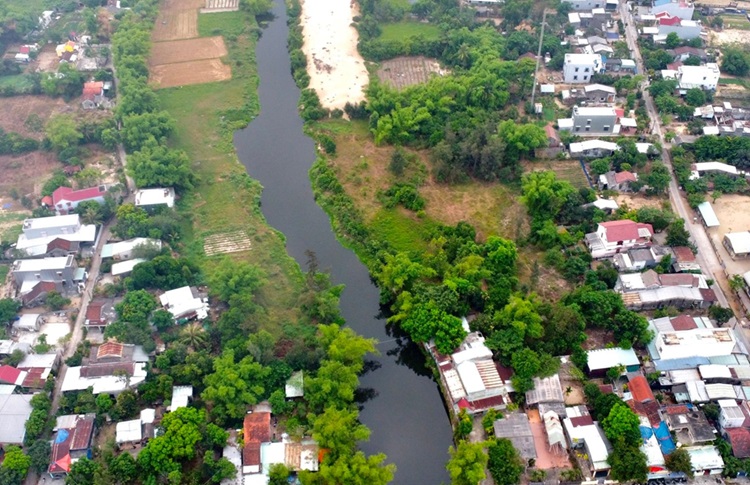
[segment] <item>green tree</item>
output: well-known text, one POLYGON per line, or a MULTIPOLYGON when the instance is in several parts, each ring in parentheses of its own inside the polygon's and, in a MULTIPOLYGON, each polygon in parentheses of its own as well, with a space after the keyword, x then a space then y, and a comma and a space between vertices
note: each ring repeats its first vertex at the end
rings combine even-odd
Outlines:
POLYGON ((612 441, 619 439, 623 440, 625 444, 635 447, 639 446, 641 442, 641 437, 639 427, 640 422, 638 416, 626 405, 622 403, 617 403, 610 411, 608 415, 602 422, 602 426, 608 439, 612 441))
POLYGON ((161 309, 155 311, 151 317, 151 322, 158 330, 162 331, 167 330, 173 326, 174 326, 174 319, 171 312, 161 309))
POLYGON ((553 220, 558 213, 565 202, 576 190, 571 184, 566 181, 557 180, 555 173, 551 171, 535 171, 524 176, 522 180, 522 200, 526 205, 530 215, 535 219, 548 220, 553 220))
POLYGON ((514 447, 510 440, 502 438, 490 442, 488 449, 488 468, 494 480, 496 485, 515 485, 520 483, 520 479, 525 467, 523 461, 514 447))
POLYGON ((138 237, 147 237, 151 227, 148 214, 145 210, 130 203, 122 204, 118 209, 116 214, 117 220, 115 225, 112 229, 112 233, 116 236, 122 239, 128 239, 138 237))
POLYGON ((71 300, 62 296, 61 294, 55 291, 50 291, 47 295, 45 302, 47 307, 52 311, 56 311, 60 310, 70 304, 71 300))
POLYGON ((2 468, 9 471, 14 476, 18 477, 22 480, 25 478, 31 465, 31 458, 22 452, 24 451, 19 446, 9 445, 4 447, 5 454, 2 464, 2 468))
POLYGON ((127 168, 128 172, 133 178, 138 187, 173 187, 178 191, 192 189, 195 178, 188 156, 184 151, 171 149, 162 145, 146 145, 139 151, 135 152, 129 156, 127 168))
POLYGON ((118 478, 120 483, 124 484, 133 482, 136 478, 138 473, 136 461, 130 453, 121 453, 111 460, 108 467, 113 476, 118 478))
POLYGON ((690 455, 685 448, 678 448, 665 457, 665 464, 670 471, 684 473, 689 477, 693 478, 693 470, 690 455))
POLYGON ((175 120, 165 111, 159 112, 150 112, 139 114, 131 114, 123 117, 121 135, 123 143, 128 151, 134 151, 142 149, 145 145, 150 144, 155 145, 161 142, 174 131, 175 125, 175 120))
POLYGON ((662 163, 656 162, 652 164, 651 171, 643 177, 644 182, 649 186, 649 193, 656 194, 663 194, 667 189, 671 180, 668 168, 662 163))
POLYGON ((691 246, 690 239, 690 235, 685 226, 683 219, 676 219, 667 227, 667 236, 666 241, 668 246, 691 246))
POLYGON ((677 33, 673 32, 670 32, 667 36, 665 42, 666 46, 670 49, 674 49, 680 46, 681 42, 681 41, 677 33))
POLYGON ((452 447, 449 449, 450 459, 446 466, 451 478, 452 485, 476 485, 485 478, 485 467, 488 461, 488 455, 484 452, 485 443, 469 443, 461 440, 456 448, 452 447))
POLYGON ((111 410, 114 405, 112 398, 108 394, 102 393, 97 396, 96 399, 97 414, 101 415, 105 415, 111 410))
POLYGON ((621 446, 615 443, 613 452, 608 455, 608 462, 611 467, 610 473, 612 478, 621 482, 627 482, 644 483, 647 478, 647 463, 646 456, 637 447, 621 446))
POLYGON ((262 286, 266 283, 266 276, 263 271, 259 267, 246 263, 239 263, 229 258, 224 258, 212 271, 209 277, 209 285, 212 294, 224 302, 230 302, 232 296, 241 293, 248 293, 253 294, 262 286))
POLYGON ((527 156, 533 153, 533 150, 547 145, 548 141, 544 129, 533 123, 523 124, 518 124, 516 120, 505 120, 500 123, 498 130, 498 137, 506 143, 507 150, 509 150, 509 156, 527 156))
POLYGON ((685 96, 685 100, 688 105, 696 107, 704 105, 706 102, 706 96, 703 90, 699 88, 693 88, 688 90, 685 96))
POLYGON ((287 485, 289 476, 290 476, 291 472, 284 464, 279 463, 271 465, 269 472, 269 481, 268 485, 287 485))
POLYGON ((184 345, 191 352, 205 348, 208 343, 208 334, 199 322, 192 322, 181 329, 178 336, 178 342, 184 345))
POLYGON ((595 175, 600 175, 605 173, 611 170, 611 161, 607 157, 602 159, 598 159, 591 162, 590 165, 591 172, 595 175))
POLYGON ((65 485, 94 485, 94 477, 100 466, 98 463, 85 457, 82 457, 72 464, 69 472, 65 479, 65 485))
POLYGON ((727 308, 714 304, 709 309, 709 316, 716 321, 721 325, 729 321, 734 315, 734 314, 731 308, 727 308))
POLYGON ((731 75, 740 76, 746 76, 750 70, 750 62, 744 48, 738 45, 731 46, 724 46, 722 49, 722 56, 721 71, 731 75))
POLYGON ((208 375, 204 379, 205 389, 201 395, 211 412, 211 416, 216 423, 222 425, 242 418, 250 405, 256 404, 265 391, 262 384, 263 380, 269 373, 269 369, 256 362, 249 356, 243 358, 239 362, 235 362, 235 355, 233 350, 225 350, 222 355, 214 360, 213 373, 208 375))
POLYGON ((50 463, 51 447, 49 441, 41 439, 35 441, 28 449, 28 453, 30 460, 30 469, 31 469, 40 474, 46 471, 50 463))
POLYGON ((356 411, 348 409, 341 409, 334 407, 327 407, 323 413, 314 417, 312 421, 312 436, 321 447, 330 449, 334 457, 350 454, 355 447, 357 442, 369 440, 370 432, 364 425, 359 423, 356 411))
POLYGON ((58 152, 79 144, 83 138, 83 134, 79 131, 76 123, 71 115, 55 115, 47 123, 45 131, 46 136, 54 150, 58 152))
POLYGON ((12 321, 16 316, 21 306, 19 302, 11 298, 0 299, 0 325, 6 325, 12 321))
POLYGON ((394 464, 384 464, 386 456, 382 454, 367 456, 360 450, 355 453, 341 456, 334 461, 328 458, 323 463, 320 468, 319 474, 325 484, 368 485, 386 485, 392 481, 396 468, 394 464))

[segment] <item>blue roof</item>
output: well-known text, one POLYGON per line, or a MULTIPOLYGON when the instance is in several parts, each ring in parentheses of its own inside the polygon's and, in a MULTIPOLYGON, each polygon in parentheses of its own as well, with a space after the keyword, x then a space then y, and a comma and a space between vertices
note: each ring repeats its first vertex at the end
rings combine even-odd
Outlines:
POLYGON ((653 429, 656 436, 660 446, 661 450, 664 455, 668 455, 673 452, 677 448, 672 440, 670 432, 665 422, 661 421, 658 427, 653 429))
POLYGON ((673 1, 671 0, 655 0, 654 2, 654 6, 659 6, 671 3, 673 1))
POLYGON ((642 437, 644 441, 647 440, 652 436, 653 432, 652 428, 645 426, 639 426, 640 432, 642 437))
POLYGON ((706 365, 710 363, 709 359, 702 357, 697 357, 663 360, 654 360, 653 362, 656 370, 661 372, 665 371, 696 368, 701 365, 706 365))
POLYGON ((616 32, 608 32, 605 34, 607 39, 615 39, 615 40, 620 38, 619 34, 616 32))

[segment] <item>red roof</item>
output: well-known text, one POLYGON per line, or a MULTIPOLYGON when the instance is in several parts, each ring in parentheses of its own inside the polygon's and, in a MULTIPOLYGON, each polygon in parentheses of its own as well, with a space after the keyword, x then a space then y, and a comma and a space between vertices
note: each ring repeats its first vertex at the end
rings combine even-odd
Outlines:
POLYGON ((689 247, 680 246, 676 247, 673 247, 672 250, 673 253, 677 262, 695 262, 696 260, 695 254, 693 252, 689 247))
POLYGON ((22 371, 8 365, 2 365, 0 368, 0 381, 4 382, 8 384, 16 384, 22 371))
POLYGON ((21 385, 25 388, 40 389, 44 388, 46 381, 42 376, 48 370, 45 368, 29 368, 23 370, 26 370, 27 374, 21 385))
POLYGON ((644 376, 638 375, 629 380, 628 388, 633 397, 634 400, 641 403, 651 401, 655 399, 647 380, 644 376))
POLYGON ((471 409, 475 411, 480 411, 501 406, 507 403, 503 397, 504 396, 495 396, 482 399, 478 399, 470 402, 471 409))
POLYGON ((244 415, 243 429, 245 444, 243 451, 243 465, 260 465, 260 444, 264 442, 269 442, 271 438, 271 428, 270 421, 271 413, 267 412, 255 412, 244 415))
POLYGON ((704 301, 709 302, 713 302, 717 301, 717 298, 715 293, 713 289, 707 288, 701 288, 699 289, 701 296, 702 296, 704 301))
POLYGON ((671 26, 678 25, 681 23, 681 19, 678 17, 671 17, 663 16, 665 17, 660 17, 659 20, 660 25, 664 25, 671 26))
POLYGON ((732 451, 734 456, 741 459, 750 457, 750 431, 746 428, 732 428, 728 429, 724 429, 732 446, 732 451))
POLYGON ((591 425, 593 424, 593 418, 589 415, 584 415, 586 416, 582 416, 571 418, 571 423, 573 427, 577 427, 591 425))
POLYGON ((677 273, 673 274, 662 274, 658 277, 662 286, 673 286, 694 287, 698 287, 698 280, 693 274, 689 273, 677 273))
MULTIPOLYGON (((118 342, 111 341, 102 344, 98 347, 96 356, 97 360, 100 359, 116 357, 121 358, 123 355, 124 345, 118 342)), ((101 313, 101 304, 99 307, 99 313, 101 313)), ((87 318, 88 316, 88 308, 87 310, 87 318)))
POLYGON ((650 234, 649 236, 653 234, 653 227, 649 224, 645 224, 637 223, 631 220, 627 219, 600 223, 600 225, 605 228, 607 241, 614 241, 635 240, 642 239, 639 235, 639 229, 644 228, 648 229, 650 234))
POLYGON ((31 49, 27 46, 21 46, 19 50, 20 53, 23 54, 29 54, 30 50, 31 49))
POLYGON ((48 281, 43 281, 36 284, 32 289, 32 290, 25 294, 21 297, 24 304, 28 304, 41 295, 53 291, 57 290, 57 286, 54 282, 48 281))
POLYGON ((102 82, 85 82, 83 88, 83 96, 90 95, 98 95, 102 94, 104 83, 102 82))
POLYGON ((253 442, 246 443, 243 449, 243 466, 261 465, 260 442, 252 441, 253 442))
POLYGON ((51 461, 49 468, 49 473, 66 473, 70 471, 71 463, 70 451, 89 450, 94 427, 94 415, 88 415, 84 417, 79 417, 74 428, 58 430, 53 441, 51 461))
POLYGON ((619 184, 626 182, 636 182, 637 180, 636 176, 632 172, 626 171, 622 171, 615 174, 615 181, 619 184))
POLYGON ((690 330, 698 328, 696 322, 695 324, 694 318, 688 315, 681 315, 671 319, 671 324, 675 331, 681 331, 690 330))
POLYGON ((625 114, 625 110, 621 108, 616 108, 615 111, 616 115, 618 119, 623 118, 625 114))
POLYGON ((55 238, 55 239, 49 242, 46 249, 48 253, 56 249, 60 249, 66 251, 70 251, 74 245, 71 241, 59 238, 55 238))
POLYGON ((671 405, 670 406, 666 406, 665 410, 668 415, 683 414, 687 414, 689 411, 686 405, 671 405))
POLYGON ((78 190, 74 190, 69 187, 60 187, 53 192, 52 196, 54 205, 57 206, 61 201, 70 202, 77 202, 94 199, 100 196, 106 192, 104 186, 97 186, 78 190))
POLYGON ((599 390, 604 394, 612 394, 614 393, 614 389, 613 385, 609 384, 601 384, 599 385, 598 386, 599 390))
POLYGON ((112 363, 106 363, 82 366, 80 370, 80 377, 94 377, 113 376, 117 373, 125 373, 132 376, 134 374, 135 366, 134 362, 116 362, 112 363))
POLYGON ((53 200, 51 196, 44 196, 41 201, 42 205, 48 206, 52 206, 53 204, 53 200))
POLYGON ((100 301, 94 301, 89 303, 86 312, 86 319, 91 323, 97 323, 102 321, 102 309, 106 302, 100 301))

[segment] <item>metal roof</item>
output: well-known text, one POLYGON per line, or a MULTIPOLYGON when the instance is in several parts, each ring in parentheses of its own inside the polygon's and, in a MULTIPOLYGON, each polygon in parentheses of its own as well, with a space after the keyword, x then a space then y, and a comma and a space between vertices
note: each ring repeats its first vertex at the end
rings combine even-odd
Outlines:
POLYGON ((588 361, 588 366, 590 370, 600 370, 607 369, 621 365, 628 366, 639 365, 640 362, 633 349, 624 349, 616 347, 614 348, 599 349, 587 351, 588 361))
POLYGON ((709 201, 704 201, 697 207, 707 227, 718 227, 720 224, 719 220, 714 211, 709 201))
POLYGON ((510 440, 518 451, 524 460, 535 459, 537 457, 532 430, 530 425, 528 416, 523 413, 508 413, 505 417, 494 422, 494 428, 495 436, 499 438, 506 438, 510 440))
POLYGON ((526 393, 526 403, 530 405, 536 404, 542 402, 564 402, 564 397, 558 373, 552 376, 541 379, 537 377, 533 378, 534 388, 526 393))

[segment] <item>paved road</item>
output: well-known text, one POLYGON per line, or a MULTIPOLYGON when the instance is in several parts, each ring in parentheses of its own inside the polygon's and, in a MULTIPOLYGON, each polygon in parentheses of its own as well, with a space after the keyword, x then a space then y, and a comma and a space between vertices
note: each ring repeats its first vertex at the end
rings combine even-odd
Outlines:
MULTIPOLYGON (((647 111, 652 123, 651 128, 652 134, 657 136, 662 148, 662 160, 669 169, 670 175, 669 194, 672 207, 680 217, 686 221, 686 226, 693 242, 698 250, 696 258, 704 273, 715 282, 712 287, 720 304, 725 307, 730 307, 738 315, 745 315, 733 297, 728 299, 726 295, 731 293, 723 267, 701 222, 695 222, 695 215, 682 196, 676 177, 672 168, 671 157, 669 151, 671 145, 666 142, 661 126, 661 119, 651 96, 647 90, 649 80, 645 80, 641 87, 647 111)), ((637 32, 633 18, 624 3, 620 3, 618 8, 622 20, 625 24, 626 41, 636 63, 639 73, 646 73, 637 40, 637 32)), ((736 332, 748 351, 750 340, 748 329, 736 332)))

